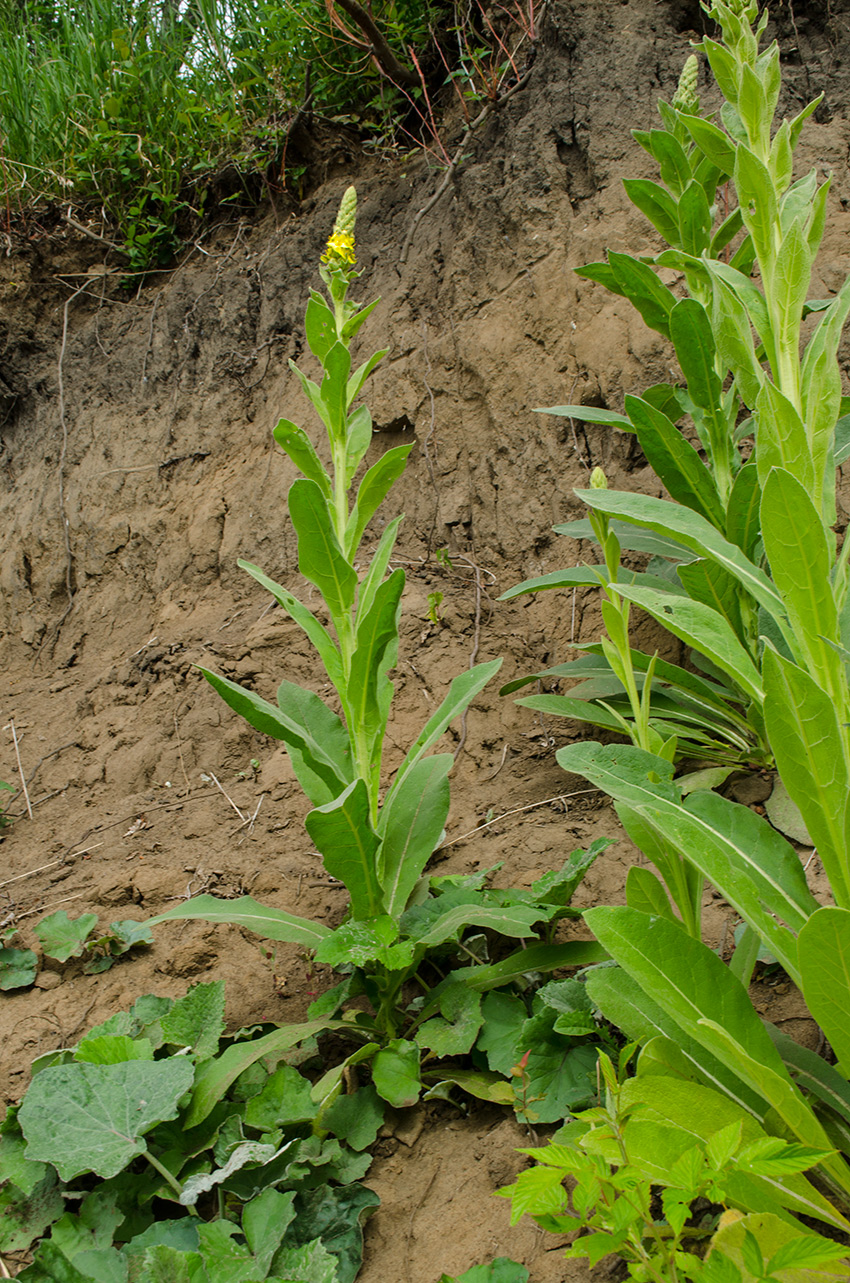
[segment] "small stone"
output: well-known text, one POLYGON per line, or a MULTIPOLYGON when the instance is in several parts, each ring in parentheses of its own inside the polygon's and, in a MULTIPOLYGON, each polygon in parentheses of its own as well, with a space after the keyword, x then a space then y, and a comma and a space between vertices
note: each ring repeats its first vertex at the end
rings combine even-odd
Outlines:
POLYGON ((736 801, 744 805, 751 805, 764 802, 771 794, 774 781, 772 776, 765 776, 760 773, 737 774, 729 780, 729 795, 736 801))
POLYGON ((51 990, 62 984, 62 978, 57 972, 51 971, 43 971, 35 978, 34 987, 44 991, 51 990))

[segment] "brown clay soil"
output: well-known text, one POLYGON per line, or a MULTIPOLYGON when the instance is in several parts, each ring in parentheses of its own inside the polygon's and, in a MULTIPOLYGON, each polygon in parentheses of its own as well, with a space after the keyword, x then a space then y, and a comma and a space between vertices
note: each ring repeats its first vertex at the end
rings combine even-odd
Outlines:
MULTIPOLYGON (((649 172, 628 128, 653 126, 657 96, 669 97, 703 18, 691 0, 557 0, 550 4, 529 84, 492 117, 440 202, 421 221, 405 264, 398 257, 413 219, 441 179, 420 156, 364 157, 349 138, 326 138, 311 167, 312 194, 299 208, 268 205, 203 231, 177 267, 128 289, 119 259, 57 220, 20 219, 0 263, 0 532, 0 780, 18 781, 10 723, 13 718, 34 810, 28 820, 21 794, 10 803, 17 820, 0 841, 0 917, 33 946, 32 925, 53 908, 144 920, 203 890, 226 896, 242 893, 335 924, 345 911, 344 891, 325 877, 301 823, 306 809, 283 750, 239 722, 195 671, 203 663, 270 696, 282 676, 321 688, 321 677, 301 635, 235 562, 244 556, 296 591, 305 592, 283 503, 294 472, 269 435, 280 414, 311 424, 287 360, 304 359, 303 310, 343 187, 358 183, 361 297, 382 296, 363 343, 391 349, 372 382, 373 454, 413 438, 411 462, 376 524, 405 512, 397 561, 408 573, 388 766, 398 761, 454 675, 474 661, 504 656, 500 682, 569 658, 571 641, 594 639, 600 626, 594 593, 552 594, 500 605, 498 595, 523 578, 579 561, 579 545, 551 534, 551 525, 583 514, 573 491, 599 463, 614 486, 661 491, 631 439, 534 413, 532 408, 575 401, 621 408, 623 395, 670 375, 671 353, 626 304, 571 272, 610 249, 652 252, 652 231, 626 201, 620 179, 649 172), (429 619, 429 593, 443 593, 439 623, 429 619)), ((527 1263, 534 1283, 589 1277, 529 1223, 509 1229, 507 1203, 490 1195, 520 1168, 527 1134, 502 1113, 435 1105, 389 1122, 368 1180, 384 1201, 368 1226, 362 1283, 427 1283, 503 1253, 527 1263)), ((446 738, 457 749, 451 819, 439 867, 464 872, 499 865, 502 882, 523 885, 599 835, 618 837, 579 889, 581 906, 617 900, 634 853, 604 798, 557 768, 553 751, 579 729, 520 709, 493 685, 446 738)), ((246 932, 191 922, 157 929, 155 946, 98 977, 48 961, 33 990, 0 996, 1 1087, 8 1102, 21 1096, 33 1056, 76 1040, 85 1030, 148 991, 178 996, 191 981, 225 978, 230 1026, 297 1019, 326 979, 298 949, 281 946, 272 964, 246 932)), ((804 133, 799 167, 834 171, 829 224, 814 293, 832 292, 846 273, 850 204, 848 2, 774 5, 787 76, 782 109, 789 114, 822 89, 827 99, 804 133)), ((796 995, 765 988, 758 1002, 795 1034, 804 1028, 796 995)), ((724 906, 710 899, 712 944, 728 946, 732 924, 724 906)))

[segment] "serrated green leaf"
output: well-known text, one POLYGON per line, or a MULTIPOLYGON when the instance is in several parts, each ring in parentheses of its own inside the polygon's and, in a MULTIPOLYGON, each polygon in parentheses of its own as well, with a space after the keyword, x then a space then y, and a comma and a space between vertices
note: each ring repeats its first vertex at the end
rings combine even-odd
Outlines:
POLYGON ((161 1019, 160 1024, 164 1042, 172 1045, 191 1048, 198 1062, 205 1060, 216 1054, 220 1038, 225 1028, 224 1010, 225 1006, 224 982, 219 980, 208 983, 198 983, 191 987, 186 995, 176 1001, 169 1011, 161 1019))

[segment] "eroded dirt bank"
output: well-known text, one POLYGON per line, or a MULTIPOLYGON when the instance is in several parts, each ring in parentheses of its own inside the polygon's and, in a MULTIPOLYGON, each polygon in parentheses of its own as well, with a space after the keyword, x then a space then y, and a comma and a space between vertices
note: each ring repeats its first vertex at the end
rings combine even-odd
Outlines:
MULTIPOLYGON (((325 879, 301 824, 305 808, 283 751, 239 723, 195 672, 200 662, 271 695, 279 678, 319 682, 301 635, 235 565, 241 555, 299 592, 294 539, 281 514, 294 472, 269 435, 280 414, 311 424, 287 360, 303 358, 303 310, 342 189, 353 180, 359 188, 360 295, 383 297, 364 335, 363 350, 390 348, 369 396, 377 428, 370 458, 413 435, 410 465, 380 517, 406 513, 397 558, 408 574, 390 758, 404 752, 453 675, 475 659, 504 656, 503 680, 568 658, 570 641, 594 637, 599 622, 592 593, 497 605, 497 596, 520 579, 577 560, 578 546, 550 534, 551 525, 582 513, 571 491, 600 463, 614 485, 661 491, 630 440, 533 413, 533 407, 577 401, 619 407, 624 393, 668 376, 669 351, 624 303, 571 273, 610 249, 652 250, 651 228, 627 205, 620 179, 649 171, 627 128, 652 125, 657 96, 669 97, 702 20, 697 3, 553 2, 529 84, 492 119, 442 201, 420 224, 406 264, 398 258, 413 218, 440 180, 418 157, 364 158, 340 144, 325 157, 325 179, 300 211, 267 209, 209 230, 176 269, 130 291, 98 244, 26 223, 0 266, 0 410, 7 411, 0 453, 0 726, 14 718, 35 810, 6 833, 0 846, 0 911, 32 944, 31 927, 51 907, 98 912, 103 920, 148 917, 201 890, 253 896, 334 923, 345 910, 341 888, 325 879), (429 593, 443 593, 439 621, 429 617, 429 593)), ((488 1195, 517 1169, 523 1135, 511 1120, 484 1111, 466 1119, 441 1107, 388 1128, 371 1180, 384 1200, 369 1229, 363 1283, 425 1283, 501 1252, 526 1260, 539 1283, 564 1277, 565 1265, 542 1234, 508 1227, 508 1205, 488 1195)), ((489 689, 471 709, 453 781, 453 810, 442 860, 447 871, 499 865, 503 881, 524 885, 576 847, 617 831, 615 816, 582 782, 563 776, 552 755, 571 728, 543 721, 489 689)), ((97 977, 49 964, 32 991, 0 996, 4 1096, 11 1101, 24 1089, 32 1056, 68 1041, 146 991, 178 995, 190 980, 224 976, 232 1025, 298 1018, 324 979, 295 948, 281 947, 273 964, 236 929, 190 923, 159 930, 155 947, 97 977)), ((825 295, 844 278, 850 203, 847 46, 850 5, 774 6, 786 57, 786 111, 825 88, 828 98, 804 136, 799 164, 834 170, 831 219, 815 289, 825 295)), ((583 905, 617 898, 633 851, 622 839, 595 866, 578 896, 583 905)), ((11 734, 0 732, 0 779, 17 778, 11 734)), ((729 925, 717 911, 717 944, 729 925)))

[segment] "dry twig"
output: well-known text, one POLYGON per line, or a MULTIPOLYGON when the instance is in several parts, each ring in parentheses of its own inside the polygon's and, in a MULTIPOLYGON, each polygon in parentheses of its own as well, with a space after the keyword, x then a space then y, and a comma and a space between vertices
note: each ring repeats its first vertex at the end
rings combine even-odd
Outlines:
POLYGON ((12 735, 18 769, 29 818, 33 820, 33 814, 26 781, 23 770, 21 760, 18 740, 14 723, 14 718, 3 729, 10 729, 12 735))
POLYGON ((557 802, 565 803, 568 799, 583 795, 601 792, 596 788, 575 791, 567 794, 558 795, 513 809, 494 817, 473 829, 448 842, 442 844, 439 850, 444 850, 462 842, 477 833, 511 816, 525 812, 546 805, 557 802))

